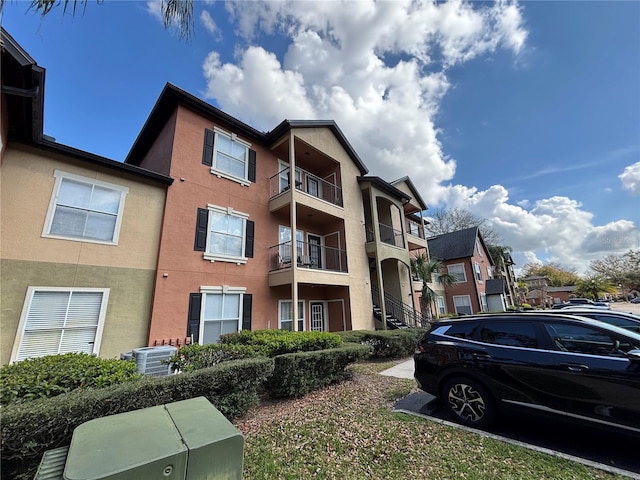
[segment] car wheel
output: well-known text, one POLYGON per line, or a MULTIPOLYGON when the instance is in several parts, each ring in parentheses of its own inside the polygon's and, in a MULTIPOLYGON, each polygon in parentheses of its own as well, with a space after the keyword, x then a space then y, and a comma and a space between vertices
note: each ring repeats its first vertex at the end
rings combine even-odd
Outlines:
POLYGON ((497 409, 493 400, 486 389, 478 382, 469 378, 463 377, 455 377, 448 380, 443 387, 441 400, 445 407, 449 412, 458 422, 471 427, 484 428, 494 422, 497 416, 497 409))

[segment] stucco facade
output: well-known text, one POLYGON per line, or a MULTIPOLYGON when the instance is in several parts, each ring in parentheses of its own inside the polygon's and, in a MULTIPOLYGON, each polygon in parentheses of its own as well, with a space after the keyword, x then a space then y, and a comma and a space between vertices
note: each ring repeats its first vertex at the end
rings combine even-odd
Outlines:
POLYGON ((2 213, 0 230, 1 258, 2 309, 0 313, 0 329, 2 333, 0 362, 4 364, 14 358, 24 331, 23 319, 29 306, 28 289, 38 287, 63 289, 109 289, 108 302, 105 306, 101 338, 97 339, 95 353, 103 357, 114 358, 122 352, 146 345, 165 191, 165 185, 142 180, 126 173, 119 173, 84 160, 72 158, 33 146, 27 146, 10 142, 5 152, 0 180, 2 213), (71 174, 76 178, 116 185, 126 189, 117 244, 107 244, 70 238, 54 238, 47 235, 47 220, 55 193, 56 175, 71 174))

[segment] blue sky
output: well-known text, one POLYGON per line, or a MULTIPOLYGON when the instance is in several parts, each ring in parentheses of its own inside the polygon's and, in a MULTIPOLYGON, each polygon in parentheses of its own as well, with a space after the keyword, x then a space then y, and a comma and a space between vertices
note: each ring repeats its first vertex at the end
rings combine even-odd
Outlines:
POLYGON ((164 28, 156 15, 158 2, 92 2, 72 16, 57 8, 44 19, 28 10, 28 2, 6 1, 1 24, 46 70, 45 131, 59 142, 117 160, 123 160, 166 82, 171 82, 261 130, 273 129, 283 119, 335 119, 372 173, 391 181, 408 173, 431 208, 460 207, 486 219, 513 250, 518 267, 530 261, 555 261, 583 273, 591 260, 640 248, 640 2, 526 2, 413 4, 409 2, 195 2, 195 36, 189 44, 164 28))

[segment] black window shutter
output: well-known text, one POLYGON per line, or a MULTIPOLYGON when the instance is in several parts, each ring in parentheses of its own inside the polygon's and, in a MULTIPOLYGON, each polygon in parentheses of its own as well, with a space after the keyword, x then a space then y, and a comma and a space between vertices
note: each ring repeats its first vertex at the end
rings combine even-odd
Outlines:
POLYGON ((253 259, 254 253, 254 238, 255 222, 247 219, 246 224, 246 229, 245 252, 245 256, 253 259))
POLYGON ((189 304, 188 316, 187 331, 187 337, 192 337, 194 343, 197 343, 199 340, 199 330, 201 311, 201 301, 202 293, 190 293, 189 304))
POLYGON ((212 166, 214 141, 215 135, 212 130, 205 129, 204 145, 202 163, 208 166, 212 166))
POLYGON ((255 183, 256 181, 256 153, 253 149, 249 149, 249 155, 248 176, 248 180, 255 183))
POLYGON ((243 294, 243 307, 242 326, 242 330, 251 330, 252 305, 252 294, 243 294))
POLYGON ((194 249, 196 251, 205 251, 206 247, 207 232, 208 216, 208 210, 199 208, 198 207, 197 216, 194 249))

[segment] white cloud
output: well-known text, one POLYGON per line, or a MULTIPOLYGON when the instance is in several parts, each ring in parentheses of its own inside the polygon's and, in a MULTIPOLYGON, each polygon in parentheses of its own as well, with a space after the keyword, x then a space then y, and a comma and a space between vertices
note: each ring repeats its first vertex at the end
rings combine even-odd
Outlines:
POLYGON ((207 10, 203 10, 200 16, 200 20, 203 25, 208 32, 212 34, 219 34, 218 28, 215 22, 207 10))
POLYGON ((247 39, 252 39, 260 32, 285 34, 289 40, 289 47, 281 59, 263 48, 251 46, 242 51, 235 63, 222 63, 217 52, 210 53, 202 67, 207 81, 206 97, 215 100, 226 111, 263 130, 271 129, 283 119, 334 119, 345 133, 373 174, 392 180, 398 176, 399 165, 421 189, 427 202, 437 202, 442 183, 454 178, 456 163, 442 152, 434 119, 442 98, 450 87, 446 72, 448 67, 503 46, 517 53, 526 37, 517 4, 499 2, 490 7, 473 8, 472 4, 459 1, 442 4, 418 4, 412 1, 372 2, 362 1, 341 3, 338 9, 335 2, 288 2, 240 2, 227 4, 227 8, 237 22, 239 32, 247 39), (393 64, 384 64, 387 57, 395 58, 393 64))
POLYGON ((623 173, 618 176, 622 183, 623 188, 629 191, 633 195, 640 195, 640 161, 626 167, 623 172, 623 173))
POLYGON ((146 2, 147 12, 153 17, 162 23, 164 20, 164 16, 162 12, 162 0, 150 0, 146 2))

